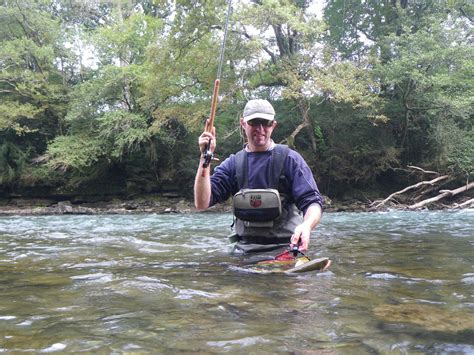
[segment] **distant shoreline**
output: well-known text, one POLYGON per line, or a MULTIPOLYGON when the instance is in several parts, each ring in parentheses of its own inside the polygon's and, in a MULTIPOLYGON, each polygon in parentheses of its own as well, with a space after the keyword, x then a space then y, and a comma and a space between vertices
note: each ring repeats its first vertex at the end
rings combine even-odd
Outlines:
POLYGON ((108 201, 78 202, 67 200, 46 199, 40 198, 16 198, 0 200, 0 216, 4 216, 21 215, 25 216, 36 215, 88 215, 111 214, 127 214, 150 213, 162 214, 171 213, 192 213, 199 212, 190 202, 183 198, 178 198, 142 199, 112 199, 108 201))
MULTIPOLYGON (((0 199, 0 216, 30 216, 53 215, 89 215, 112 214, 140 214, 144 213, 167 214, 181 214, 215 212, 219 212, 223 213, 232 211, 230 200, 227 203, 214 206, 204 211, 195 209, 193 201, 180 197, 151 196, 150 198, 143 196, 135 199, 112 199, 108 201, 100 201, 90 202, 65 200, 59 201, 57 199, 37 198, 22 198, 0 199)), ((328 203, 326 203, 324 212, 366 212, 373 211, 368 204, 361 201, 354 200, 346 201, 332 201, 328 199, 328 203)), ((431 205, 429 209, 433 210, 452 209, 447 206, 441 204, 431 205)), ((402 210, 405 208, 399 206, 389 205, 385 210, 396 209, 402 210)))

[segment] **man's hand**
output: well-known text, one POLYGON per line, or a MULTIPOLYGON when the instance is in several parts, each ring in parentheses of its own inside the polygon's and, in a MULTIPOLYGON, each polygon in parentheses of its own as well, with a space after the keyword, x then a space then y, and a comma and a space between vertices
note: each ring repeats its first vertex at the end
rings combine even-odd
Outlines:
POLYGON ((310 238, 311 230, 312 230, 311 225, 305 222, 295 227, 295 229, 294 233, 291 238, 290 244, 290 248, 298 247, 298 250, 304 252, 308 250, 310 238))
POLYGON ((291 238, 290 243, 290 248, 298 247, 298 250, 304 252, 308 250, 310 239, 311 232, 319 223, 321 218, 322 212, 321 206, 317 204, 312 204, 307 210, 304 216, 304 222, 301 224, 295 227, 294 233, 291 238))
POLYGON ((215 131, 215 127, 209 127, 209 119, 207 119, 204 131, 200 136, 198 140, 198 142, 200 149, 201 153, 204 153, 206 149, 209 142, 210 141, 211 143, 209 148, 212 153, 215 151, 216 145, 215 131))

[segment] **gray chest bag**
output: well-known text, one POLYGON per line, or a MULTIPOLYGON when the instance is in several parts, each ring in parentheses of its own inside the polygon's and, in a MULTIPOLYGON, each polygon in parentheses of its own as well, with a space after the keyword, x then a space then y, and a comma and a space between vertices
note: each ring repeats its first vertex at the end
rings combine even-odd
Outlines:
POLYGON ((239 234, 246 234, 239 229, 239 224, 244 226, 247 231, 252 230, 254 234, 264 234, 268 232, 268 228, 272 228, 277 220, 282 216, 282 203, 278 189, 280 182, 286 157, 288 156, 289 149, 287 146, 277 144, 272 151, 272 156, 271 173, 269 177, 269 189, 248 189, 248 168, 247 153, 242 150, 236 154, 236 176, 238 185, 240 190, 233 196, 233 211, 236 218, 236 232, 239 234))

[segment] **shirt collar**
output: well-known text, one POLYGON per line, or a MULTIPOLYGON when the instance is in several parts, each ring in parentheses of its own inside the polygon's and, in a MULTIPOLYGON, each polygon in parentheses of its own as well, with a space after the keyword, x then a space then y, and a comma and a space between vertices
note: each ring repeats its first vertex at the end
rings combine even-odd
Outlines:
MULTIPOLYGON (((268 151, 270 151, 274 149, 275 145, 274 141, 271 139, 269 147, 265 150, 268 151)), ((248 147, 248 144, 246 144, 245 147, 245 151, 247 152, 251 152, 248 147)))

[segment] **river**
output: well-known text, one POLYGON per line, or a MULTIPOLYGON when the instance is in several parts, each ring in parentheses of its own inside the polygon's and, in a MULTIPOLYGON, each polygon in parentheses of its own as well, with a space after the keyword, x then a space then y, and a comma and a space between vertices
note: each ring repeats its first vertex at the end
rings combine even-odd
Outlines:
POLYGON ((231 353, 320 352, 332 354, 377 353, 474 353, 474 210, 457 211, 361 213, 327 213, 311 240, 309 257, 330 257, 334 263, 328 271, 291 276, 279 274, 266 275, 247 273, 236 267, 243 260, 229 254, 230 248, 226 238, 232 219, 231 214, 127 215, 0 217, 0 352, 78 352, 231 353))

